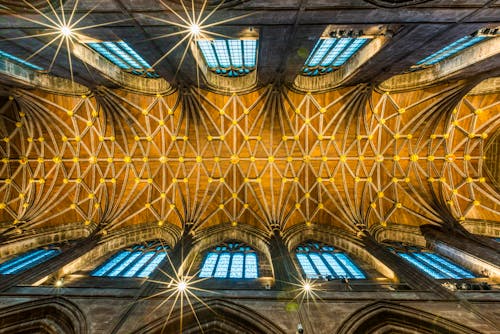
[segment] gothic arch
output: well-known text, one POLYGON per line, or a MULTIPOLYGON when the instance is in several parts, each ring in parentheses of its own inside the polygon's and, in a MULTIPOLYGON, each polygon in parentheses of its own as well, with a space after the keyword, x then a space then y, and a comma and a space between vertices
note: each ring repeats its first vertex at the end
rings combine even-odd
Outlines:
POLYGON ((478 334, 479 332, 458 323, 427 312, 404 306, 384 301, 378 301, 362 308, 356 311, 346 320, 342 324, 336 334, 363 334, 378 333, 382 334, 395 332, 400 333, 444 334, 478 334))
POLYGON ((205 306, 199 303, 192 306, 200 323, 198 324, 189 306, 185 306, 183 312, 177 311, 171 315, 170 320, 166 322, 165 317, 161 317, 138 330, 133 334, 147 334, 179 333, 181 318, 183 323, 182 330, 183 334, 200 333, 200 325, 204 333, 234 333, 269 334, 284 334, 285 332, 271 321, 254 311, 244 306, 227 301, 216 299, 207 301, 205 306))
POLYGON ((61 297, 56 297, 45 299, 32 301, 19 304, 0 309, 0 333, 4 334, 25 333, 57 334, 61 333, 70 334, 83 334, 88 332, 85 316, 79 308, 71 302, 61 297))
POLYGON ((349 234, 342 230, 330 228, 323 228, 320 226, 313 226, 307 227, 303 225, 296 225, 289 230, 284 237, 288 250, 292 253, 296 246, 303 242, 310 240, 313 240, 326 243, 331 245, 357 257, 371 266, 383 275, 391 279, 396 280, 396 274, 382 262, 367 251, 360 240, 351 234, 349 234))
POLYGON ((228 240, 234 240, 243 242, 250 246, 260 254, 259 261, 259 266, 266 265, 272 268, 272 262, 267 236, 261 231, 254 227, 241 224, 236 227, 229 226, 229 224, 222 224, 204 230, 197 233, 195 237, 195 243, 186 258, 186 263, 191 263, 200 254, 201 254, 208 249, 228 240))
POLYGON ((164 225, 160 227, 156 224, 142 224, 134 228, 129 227, 120 229, 107 236, 94 248, 82 256, 60 269, 60 275, 66 275, 79 270, 89 269, 89 266, 95 267, 96 263, 96 259, 103 259, 109 256, 118 250, 131 245, 155 239, 164 240, 166 245, 170 247, 174 247, 180 237, 180 229, 176 226, 169 224, 164 225))

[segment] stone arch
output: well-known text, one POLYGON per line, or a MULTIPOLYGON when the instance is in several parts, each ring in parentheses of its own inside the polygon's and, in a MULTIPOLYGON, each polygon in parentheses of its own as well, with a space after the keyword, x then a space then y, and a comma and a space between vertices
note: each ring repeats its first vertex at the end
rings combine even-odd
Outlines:
MULTIPOLYGON (((271 255, 269 249, 268 239, 264 232, 252 226, 238 225, 237 227, 233 227, 228 224, 221 224, 202 231, 195 236, 194 244, 187 256, 186 255, 185 263, 193 263, 197 258, 201 254, 220 243, 230 240, 240 241, 245 243, 254 249, 259 254, 259 270, 262 275, 260 276, 274 276, 274 272, 272 264, 271 255)), ((194 268, 198 268, 201 264, 201 259, 197 259, 199 263, 195 263, 194 268)))
POLYGON ((7 307, 0 310, 0 332, 4 334, 17 333, 26 333, 57 334, 61 333, 70 334, 83 334, 88 332, 88 329, 84 314, 75 304, 66 299, 58 297, 31 301, 7 307))
POLYGON ((183 323, 182 334, 200 333, 200 325, 204 333, 234 333, 269 334, 284 334, 285 332, 274 323, 255 311, 244 306, 228 301, 217 299, 208 300, 205 305, 198 303, 193 306, 193 310, 187 305, 182 311, 178 310, 170 316, 170 319, 166 323, 164 317, 160 317, 149 324, 134 332, 134 334, 142 334, 179 333, 181 318, 183 323), (195 312, 200 324, 198 324, 192 310, 195 312))
POLYGON ((156 239, 164 240, 169 247, 174 247, 177 242, 180 238, 180 230, 177 226, 164 224, 161 228, 156 224, 142 224, 132 228, 129 227, 121 229, 113 233, 108 235, 100 241, 98 245, 84 255, 61 268, 59 272, 59 276, 64 276, 79 270, 93 269, 97 264, 118 250, 131 245, 145 241, 156 239))
POLYGON ((416 309, 410 307, 384 301, 378 301, 355 311, 352 315, 341 324, 337 334, 368 334, 373 333, 382 334, 395 332, 400 333, 443 334, 477 334, 480 333, 470 328, 455 322, 427 312, 416 309))
POLYGON ((320 226, 316 226, 296 225, 288 230, 284 237, 285 243, 290 253, 292 254, 295 247, 301 243, 309 240, 313 240, 326 243, 344 251, 348 254, 352 255, 369 265, 383 275, 391 280, 398 281, 395 273, 381 261, 366 250, 361 240, 343 230, 332 228, 324 228, 320 226))

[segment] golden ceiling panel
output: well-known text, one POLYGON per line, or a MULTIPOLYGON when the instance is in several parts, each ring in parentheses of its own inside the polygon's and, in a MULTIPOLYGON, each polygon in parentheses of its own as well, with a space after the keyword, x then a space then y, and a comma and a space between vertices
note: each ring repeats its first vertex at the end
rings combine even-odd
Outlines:
POLYGON ((447 224, 472 219, 500 220, 498 195, 483 172, 484 156, 483 147, 488 137, 498 130, 500 119, 499 94, 466 96, 466 85, 455 83, 416 91, 391 94, 373 91, 362 85, 319 94, 305 94, 269 87, 244 95, 222 95, 194 89, 179 91, 169 95, 140 95, 118 90, 101 89, 90 96, 71 97, 18 89, 1 101, 0 118, 1 155, 0 174, 0 220, 4 229, 11 233, 71 222, 109 229, 154 221, 161 225, 172 223, 195 231, 219 223, 250 224, 268 231, 276 229, 284 230, 296 224, 330 224, 354 232, 380 224, 447 224))

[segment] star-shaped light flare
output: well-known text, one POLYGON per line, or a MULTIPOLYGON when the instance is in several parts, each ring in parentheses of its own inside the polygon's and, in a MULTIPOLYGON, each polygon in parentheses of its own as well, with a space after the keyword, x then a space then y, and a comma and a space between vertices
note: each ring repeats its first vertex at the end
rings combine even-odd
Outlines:
POLYGON ((3 41, 8 41, 44 37, 50 37, 51 39, 24 60, 28 61, 53 44, 57 45, 56 50, 49 66, 47 72, 51 71, 63 45, 65 45, 67 53, 70 71, 71 80, 73 81, 73 66, 71 56, 71 48, 73 44, 85 38, 81 32, 88 29, 109 25, 129 20, 125 19, 97 24, 87 25, 81 25, 82 21, 98 7, 104 0, 100 1, 83 15, 78 18, 75 15, 79 4, 79 0, 75 1, 72 8, 67 12, 64 8, 63 0, 60 0, 60 8, 56 9, 50 0, 46 0, 50 11, 45 13, 26 0, 21 1, 42 17, 38 19, 33 18, 32 15, 27 16, 10 11, 6 11, 9 15, 38 25, 43 28, 43 32, 35 34, 17 37, 3 39, 3 41))
MULTIPOLYGON (((158 269, 169 279, 165 281, 150 279, 148 279, 148 282, 156 283, 166 288, 159 292, 144 298, 144 299, 148 299, 160 296, 163 296, 167 297, 158 304, 153 311, 154 312, 161 308, 166 303, 170 300, 172 300, 171 306, 165 319, 163 330, 167 324, 178 302, 180 303, 179 307, 180 313, 180 332, 182 332, 183 322, 183 313, 185 302, 189 306, 196 320, 201 331, 203 332, 201 324, 197 316, 192 302, 195 300, 202 304, 205 308, 212 309, 204 301, 195 294, 195 292, 200 292, 215 293, 212 291, 199 288, 194 285, 209 278, 198 278, 198 271, 192 277, 184 274, 185 263, 183 263, 178 270, 174 270, 175 276, 171 276, 160 268, 158 269)), ((190 273, 194 262, 194 259, 187 270, 186 273, 190 273)), ((171 268, 175 268, 169 257, 167 256, 171 268)))
POLYGON ((179 0, 183 10, 178 12, 171 7, 162 0, 158 1, 179 20, 177 22, 144 14, 143 15, 156 21, 177 27, 178 31, 161 35, 156 37, 151 38, 150 40, 166 38, 178 35, 184 35, 180 40, 152 65, 153 68, 160 63, 174 51, 181 46, 187 41, 181 60, 178 66, 176 75, 186 56, 188 50, 192 42, 201 39, 207 39, 215 37, 232 38, 229 36, 209 31, 208 29, 212 27, 241 19, 256 13, 254 12, 209 23, 207 22, 213 15, 224 3, 222 0, 218 5, 208 12, 207 9, 207 0, 204 1, 200 9, 196 10, 194 0, 191 0, 191 9, 187 7, 183 0, 179 0))

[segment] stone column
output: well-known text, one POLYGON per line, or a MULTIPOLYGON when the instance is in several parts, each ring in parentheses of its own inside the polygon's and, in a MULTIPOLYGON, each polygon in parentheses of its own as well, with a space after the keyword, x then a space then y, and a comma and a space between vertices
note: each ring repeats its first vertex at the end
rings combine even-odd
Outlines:
POLYGON ((297 282, 297 280, 300 276, 293 262, 289 252, 285 244, 279 231, 276 229, 270 239, 270 244, 269 248, 274 272, 275 282, 275 289, 281 290, 289 286, 289 282, 297 282))
POLYGON ((397 255, 388 250, 385 246, 379 243, 366 231, 361 237, 367 251, 389 267, 398 277, 401 283, 406 283, 411 288, 415 290, 431 291, 443 298, 449 299, 450 298, 454 299, 455 297, 445 288, 441 286, 439 282, 428 276, 412 265, 397 255))
POLYGON ((101 233, 95 232, 84 239, 78 241, 65 250, 64 248, 60 254, 50 259, 35 266, 16 275, 10 275, 0 278, 0 291, 4 291, 21 283, 26 284, 32 284, 53 273, 62 267, 78 258, 95 247, 101 238, 101 233))

